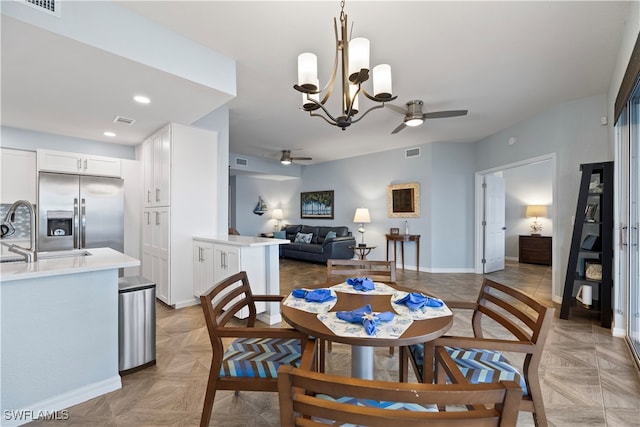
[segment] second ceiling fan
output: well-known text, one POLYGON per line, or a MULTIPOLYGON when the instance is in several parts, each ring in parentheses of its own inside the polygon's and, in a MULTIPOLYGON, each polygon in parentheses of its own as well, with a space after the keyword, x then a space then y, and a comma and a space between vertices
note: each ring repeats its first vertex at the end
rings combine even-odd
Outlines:
POLYGON ((294 160, 312 160, 312 158, 310 157, 292 157, 291 154, 291 150, 281 150, 281 157, 280 162, 285 165, 287 165, 291 164, 294 160))
POLYGON ((406 103, 406 108, 402 108, 391 104, 385 104, 385 106, 405 116, 403 122, 390 133, 392 134, 396 134, 408 126, 419 126, 426 119, 432 119, 454 117, 467 115, 468 110, 452 110, 423 113, 422 108, 424 104, 422 100, 412 100, 406 103))

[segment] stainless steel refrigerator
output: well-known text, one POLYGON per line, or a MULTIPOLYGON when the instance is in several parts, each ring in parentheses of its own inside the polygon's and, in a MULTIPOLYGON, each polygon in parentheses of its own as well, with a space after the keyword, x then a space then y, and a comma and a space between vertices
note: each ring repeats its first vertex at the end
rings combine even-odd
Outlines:
POLYGON ((40 172, 38 183, 38 251, 53 251, 86 248, 109 247, 124 252, 124 211, 123 180, 119 178, 40 172))

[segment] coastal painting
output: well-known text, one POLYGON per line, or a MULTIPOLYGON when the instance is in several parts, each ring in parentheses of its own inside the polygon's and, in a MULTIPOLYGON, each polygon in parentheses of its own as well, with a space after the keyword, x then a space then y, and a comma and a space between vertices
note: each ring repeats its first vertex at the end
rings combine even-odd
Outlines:
POLYGON ((330 190, 324 191, 302 192, 301 195, 300 205, 301 209, 301 218, 318 219, 334 219, 334 191, 330 190))

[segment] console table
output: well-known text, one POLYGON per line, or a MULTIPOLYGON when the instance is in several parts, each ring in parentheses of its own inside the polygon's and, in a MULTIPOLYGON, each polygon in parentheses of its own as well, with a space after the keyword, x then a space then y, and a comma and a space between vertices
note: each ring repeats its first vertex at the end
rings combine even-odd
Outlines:
POLYGON ((528 263, 546 265, 552 265, 552 236, 519 235, 519 263, 528 263))
POLYGON ((386 234, 387 244, 387 251, 386 260, 389 261, 389 243, 393 241, 394 255, 393 259, 395 263, 397 257, 396 248, 397 242, 400 242, 401 250, 402 264, 402 268, 404 271, 404 242, 416 242, 416 263, 417 271, 419 271, 420 244, 420 235, 400 234, 386 234))

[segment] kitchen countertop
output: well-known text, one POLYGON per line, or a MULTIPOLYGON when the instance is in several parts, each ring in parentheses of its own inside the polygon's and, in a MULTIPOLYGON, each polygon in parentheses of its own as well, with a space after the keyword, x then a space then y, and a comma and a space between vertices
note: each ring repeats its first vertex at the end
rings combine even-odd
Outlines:
POLYGON ((202 236, 194 236, 193 239, 200 241, 214 243, 219 243, 238 246, 247 246, 251 247, 260 246, 268 246, 291 243, 288 239, 279 239, 258 237, 237 235, 230 235, 222 237, 202 236))
MULTIPOLYGON (((140 261, 136 259, 110 248, 93 248, 84 250, 90 254, 85 256, 72 255, 64 256, 57 256, 49 258, 40 258, 38 261, 30 263, 22 262, 4 262, 0 263, 0 283, 29 279, 87 272, 120 268, 140 266, 140 261)), ((44 256, 54 255, 52 252, 44 256)), ((1 257, 4 259, 9 257, 1 257)))

